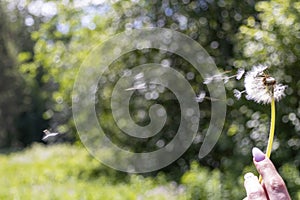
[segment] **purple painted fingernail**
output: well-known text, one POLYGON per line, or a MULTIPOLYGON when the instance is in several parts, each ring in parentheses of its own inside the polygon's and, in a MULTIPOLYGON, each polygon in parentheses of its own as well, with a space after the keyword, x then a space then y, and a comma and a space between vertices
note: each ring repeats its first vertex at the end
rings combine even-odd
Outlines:
POLYGON ((265 155, 261 150, 256 147, 255 146, 252 150, 252 154, 256 162, 259 162, 265 159, 265 155))

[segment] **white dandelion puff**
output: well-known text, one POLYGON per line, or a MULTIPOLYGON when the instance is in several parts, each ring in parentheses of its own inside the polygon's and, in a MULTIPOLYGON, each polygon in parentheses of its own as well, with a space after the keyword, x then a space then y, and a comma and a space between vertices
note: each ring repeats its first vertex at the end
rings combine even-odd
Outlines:
POLYGON ((275 78, 271 77, 265 73, 264 72, 267 68, 267 66, 261 65, 257 65, 259 66, 254 66, 245 76, 245 82, 244 80, 245 89, 247 94, 246 98, 250 100, 254 100, 255 102, 260 103, 266 104, 267 103, 271 103, 272 99, 273 98, 275 99, 274 100, 278 101, 283 97, 285 96, 284 90, 287 87, 281 84, 277 84, 275 78))

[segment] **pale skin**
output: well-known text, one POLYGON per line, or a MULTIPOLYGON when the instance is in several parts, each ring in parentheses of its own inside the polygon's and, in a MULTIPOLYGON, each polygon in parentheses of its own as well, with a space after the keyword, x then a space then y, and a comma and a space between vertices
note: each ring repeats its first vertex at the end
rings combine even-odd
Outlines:
POLYGON ((247 173, 245 176, 244 186, 246 190, 247 194, 247 197, 242 200, 291 200, 287 189, 285 184, 283 180, 277 171, 273 164, 269 158, 265 158, 265 159, 259 162, 256 162, 254 158, 253 160, 254 164, 262 178, 263 178, 263 182, 259 183, 257 176, 255 176, 251 173, 247 173))

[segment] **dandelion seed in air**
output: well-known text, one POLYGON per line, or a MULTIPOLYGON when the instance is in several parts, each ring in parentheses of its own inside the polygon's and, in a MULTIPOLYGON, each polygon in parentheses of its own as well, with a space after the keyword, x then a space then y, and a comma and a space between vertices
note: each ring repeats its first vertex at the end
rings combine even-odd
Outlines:
POLYGON ((147 87, 146 83, 137 83, 139 84, 134 84, 134 86, 126 89, 124 90, 127 91, 138 90, 147 89, 147 87))
POLYGON ((234 92, 234 96, 238 99, 240 99, 242 95, 245 91, 244 89, 244 91, 240 91, 236 89, 234 89, 233 94, 234 92))
POLYGON ((223 81, 226 84, 230 79, 235 78, 238 80, 240 80, 244 74, 245 72, 246 71, 242 68, 240 68, 239 70, 238 68, 237 74, 236 74, 229 76, 225 75, 231 71, 226 71, 222 73, 211 76, 205 78, 203 83, 205 84, 209 84, 213 82, 219 82, 223 81))
POLYGON ((218 82, 222 81, 227 82, 229 77, 224 74, 229 73, 227 72, 223 72, 225 73, 217 74, 213 75, 205 78, 203 83, 205 84, 209 84, 213 82, 218 82))
POLYGON ((198 103, 203 102, 204 99, 206 95, 205 91, 202 91, 197 95, 196 100, 198 103))
POLYGON ((246 71, 242 68, 239 68, 237 74, 236 75, 236 79, 239 80, 241 79, 245 72, 246 71))
POLYGON ((47 141, 51 140, 60 134, 58 133, 53 133, 46 129, 46 130, 43 131, 45 135, 42 139, 43 141, 47 141))
POLYGON ((203 83, 207 85, 208 84, 210 84, 213 80, 213 78, 212 77, 208 77, 206 78, 205 78, 203 83))

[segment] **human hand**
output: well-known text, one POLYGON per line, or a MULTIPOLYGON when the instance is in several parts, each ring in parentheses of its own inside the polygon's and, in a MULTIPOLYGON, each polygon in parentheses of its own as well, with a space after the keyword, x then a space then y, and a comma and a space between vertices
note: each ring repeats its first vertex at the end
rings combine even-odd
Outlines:
POLYGON ((245 174, 244 179, 245 177, 244 186, 247 193, 247 197, 243 200, 291 200, 285 184, 283 180, 277 171, 270 159, 266 157, 262 151, 255 147, 252 150, 253 157, 253 161, 257 169, 263 180, 262 184, 260 184, 258 178, 251 173, 245 174))

